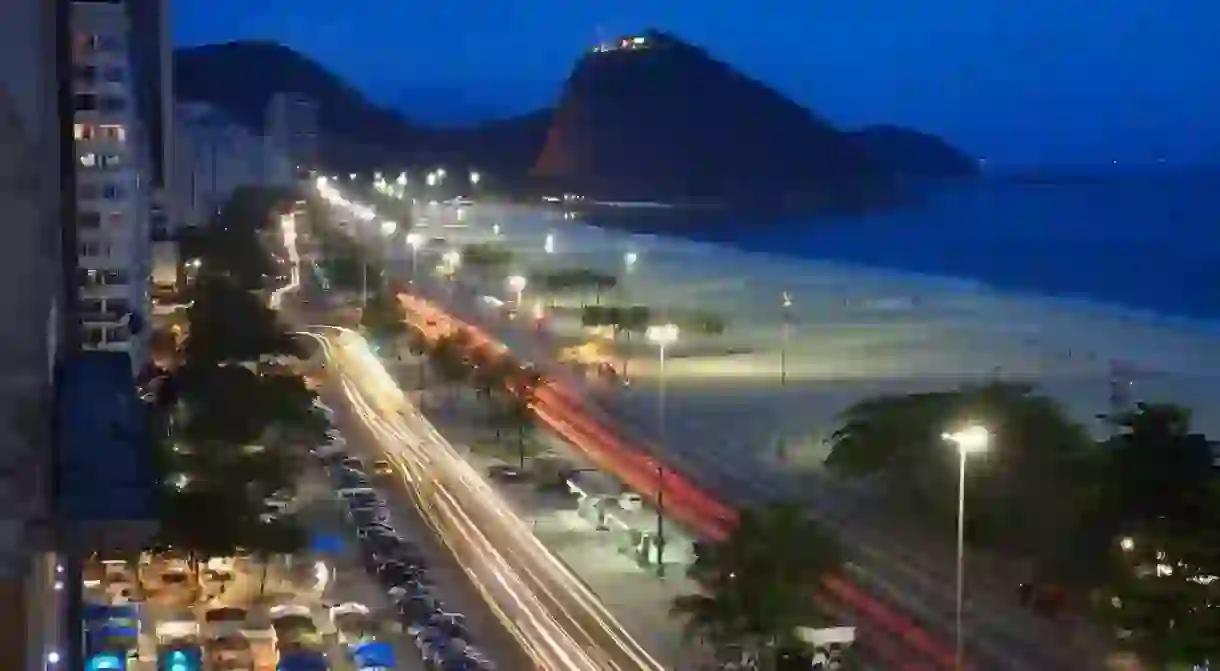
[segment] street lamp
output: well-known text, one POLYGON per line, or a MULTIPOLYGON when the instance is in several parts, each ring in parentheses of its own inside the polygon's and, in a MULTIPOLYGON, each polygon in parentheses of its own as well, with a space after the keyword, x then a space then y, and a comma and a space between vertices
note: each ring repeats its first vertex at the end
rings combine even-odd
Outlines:
POLYGON ((427 186, 432 187, 436 186, 438 181, 438 177, 435 172, 431 172, 426 175, 425 181, 427 186))
POLYGON ((520 312, 522 304, 522 293, 527 284, 527 278, 521 275, 513 275, 506 279, 507 286, 516 294, 515 305, 516 309, 520 312))
POLYGON ((555 237, 553 233, 548 233, 545 238, 544 243, 544 250, 547 254, 551 254, 555 253, 555 237))
POLYGON ((448 250, 442 257, 443 260, 448 267, 451 275, 456 273, 457 270, 461 263, 461 253, 455 250, 448 250))
POLYGON ((959 454, 958 511, 957 536, 955 621, 955 670, 960 671, 964 669, 963 629, 964 569, 965 478, 968 455, 985 451, 989 446, 991 439, 991 433, 986 427, 975 424, 954 432, 942 433, 942 439, 954 444, 959 454))
POLYGON ((408 180, 406 172, 401 172, 397 177, 395 181, 399 187, 404 187, 408 184, 408 180))
POLYGON ((472 186, 477 186, 481 181, 481 174, 476 171, 471 171, 469 174, 469 181, 472 186))
POLYGON ((630 273, 637 262, 639 258, 637 253, 633 251, 629 251, 623 254, 624 265, 627 272, 630 273))
POLYGON ((494 223, 492 228, 493 236, 499 238, 501 234, 501 229, 500 224, 494 223))
POLYGON ((413 282, 415 280, 418 250, 425 244, 425 240, 422 235, 413 232, 408 234, 405 239, 407 244, 411 249, 412 255, 411 276, 413 282))
MULTIPOLYGON (((660 443, 663 447, 666 442, 666 418, 665 405, 666 383, 665 354, 666 347, 677 341, 679 334, 679 327, 673 324, 666 324, 648 327, 645 334, 647 339, 658 346, 659 356, 658 431, 660 435, 660 443)), ((658 485, 656 500, 657 504, 657 570, 659 576, 664 576, 664 549, 665 545, 664 532, 664 466, 658 461, 656 466, 658 485)))
POLYGON ((780 357, 781 369, 780 374, 781 380, 781 385, 785 385, 787 376, 786 364, 787 354, 787 349, 790 336, 790 327, 792 319, 791 310, 793 303, 790 294, 786 291, 781 293, 782 319, 782 337, 780 357))

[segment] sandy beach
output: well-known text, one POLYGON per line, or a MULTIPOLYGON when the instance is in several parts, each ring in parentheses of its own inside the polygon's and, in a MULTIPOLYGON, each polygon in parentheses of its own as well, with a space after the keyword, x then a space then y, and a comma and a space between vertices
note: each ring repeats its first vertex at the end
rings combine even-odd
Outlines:
MULTIPOLYGON (((468 209, 460 222, 452 210, 433 211, 422 232, 455 245, 497 239, 514 251, 514 272, 525 274, 540 268, 587 267, 618 274, 621 284, 604 298, 605 302, 646 304, 656 309, 710 310, 728 319, 728 330, 718 337, 685 333, 667 354, 666 373, 674 412, 681 416, 683 401, 715 404, 698 413, 702 421, 737 416, 757 417, 773 431, 794 438, 820 436, 843 407, 868 394, 907 390, 942 389, 966 382, 996 378, 1029 380, 1063 401, 1080 421, 1100 429, 1095 415, 1107 411, 1111 362, 1120 361, 1131 370, 1132 398, 1182 403, 1194 409, 1199 430, 1220 434, 1220 379, 1214 373, 1220 360, 1220 332, 1195 324, 1094 304, 995 291, 973 282, 913 275, 739 250, 720 245, 600 229, 564 218, 559 212, 517 207, 477 207, 468 209), (791 296, 786 347, 782 295, 791 296), (623 255, 633 251, 637 260, 627 269, 623 255), (786 370, 786 384, 780 385, 781 359, 786 370)), ((634 378, 642 382, 655 375, 658 361, 645 350, 631 364, 634 378)), ((748 443, 762 439, 737 420, 725 440, 748 443)), ((579 325, 559 318, 555 328, 572 333, 579 325)), ((538 298, 526 287, 525 302, 538 298)))

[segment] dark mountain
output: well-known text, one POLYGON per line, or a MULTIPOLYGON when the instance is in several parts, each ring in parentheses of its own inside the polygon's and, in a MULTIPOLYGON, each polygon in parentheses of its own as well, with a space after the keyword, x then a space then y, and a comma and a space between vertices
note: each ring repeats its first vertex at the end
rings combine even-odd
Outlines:
POLYGON ((210 102, 252 128, 262 129, 269 100, 275 92, 299 92, 318 103, 323 166, 339 171, 444 165, 460 170, 464 165, 480 170, 498 187, 564 188, 597 196, 714 202, 872 206, 889 202, 896 174, 959 174, 958 153, 934 137, 894 127, 869 128, 857 133, 843 133, 797 104, 694 47, 663 33, 651 32, 642 44, 588 54, 579 61, 556 108, 463 128, 435 128, 413 123, 397 112, 377 104, 315 62, 283 46, 265 42, 237 42, 178 50, 175 60, 176 95, 181 99, 210 102))
POLYGON ((875 202, 893 192, 893 174, 847 135, 767 86, 738 72, 701 49, 661 32, 653 31, 586 55, 569 78, 534 174, 580 192, 604 197, 733 202, 875 202))
POLYGON ((174 61, 175 77, 175 95, 180 99, 210 102, 251 128, 262 129, 269 100, 277 92, 301 93, 317 103, 323 162, 338 168, 356 168, 401 160, 402 151, 427 144, 428 133, 412 126, 396 113, 373 104, 363 95, 317 63, 283 46, 267 42, 233 42, 177 50, 174 61))
POLYGON ((900 175, 912 177, 957 177, 974 176, 980 173, 978 160, 961 152, 938 137, 909 129, 888 125, 875 125, 849 134, 867 151, 900 175))

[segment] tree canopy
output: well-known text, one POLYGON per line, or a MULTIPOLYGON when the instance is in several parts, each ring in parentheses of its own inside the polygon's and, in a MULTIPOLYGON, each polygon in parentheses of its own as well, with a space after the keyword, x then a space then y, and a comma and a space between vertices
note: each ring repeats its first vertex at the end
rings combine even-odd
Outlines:
POLYGON ((368 303, 361 312, 361 325, 376 341, 393 341, 407 333, 407 326, 404 312, 396 297, 389 293, 379 291, 370 295, 368 303))
POLYGON ((490 270, 506 267, 513 259, 512 251, 502 244, 498 243, 472 243, 466 245, 462 248, 461 255, 463 266, 480 270, 490 270))
POLYGON ((539 270, 530 274, 530 282, 543 291, 559 293, 570 291, 592 291, 600 297, 601 293, 615 288, 619 282, 618 277, 614 275, 587 268, 568 268, 553 270, 539 270))
POLYGON ((947 521, 956 514, 957 478, 957 452, 942 436, 972 421, 988 427, 992 437, 986 452, 971 456, 967 474, 967 495, 971 503, 966 532, 975 541, 1041 553, 1077 523, 1081 498, 1089 494, 1080 488, 1080 478, 1095 467, 1098 451, 1084 428, 1071 420, 1057 402, 1025 385, 998 383, 943 392, 880 396, 858 402, 844 411, 840 428, 831 435, 827 468, 846 477, 884 478, 889 491, 903 504, 947 521))
POLYGON ((671 609, 675 615, 684 618, 689 632, 719 647, 736 646, 761 654, 764 649, 800 648, 794 632, 798 626, 826 626, 826 614, 819 611, 812 596, 822 580, 841 569, 843 554, 836 541, 799 508, 784 504, 742 510, 738 525, 727 539, 719 543, 698 545, 687 574, 702 588, 699 594, 678 596, 671 609))
POLYGON ((645 331, 651 323, 652 313, 651 309, 646 306, 635 305, 631 306, 595 306, 585 306, 581 313, 581 321, 583 326, 590 327, 611 327, 616 332, 641 333, 645 331))
POLYGON ((171 403, 177 403, 175 428, 156 460, 167 484, 160 541, 200 556, 230 554, 239 547, 265 554, 289 552, 301 541, 301 531, 291 519, 265 520, 264 499, 273 492, 293 486, 307 446, 322 442, 329 425, 314 409, 315 396, 292 366, 277 365, 274 359, 301 355, 300 347, 278 322, 278 317, 256 290, 274 289, 277 278, 259 273, 256 260, 226 256, 243 238, 245 249, 264 255, 269 253, 256 239, 258 230, 277 213, 276 201, 241 192, 222 210, 219 227, 201 238, 201 268, 188 292, 191 302, 185 314, 184 361, 167 384, 175 390, 171 403))

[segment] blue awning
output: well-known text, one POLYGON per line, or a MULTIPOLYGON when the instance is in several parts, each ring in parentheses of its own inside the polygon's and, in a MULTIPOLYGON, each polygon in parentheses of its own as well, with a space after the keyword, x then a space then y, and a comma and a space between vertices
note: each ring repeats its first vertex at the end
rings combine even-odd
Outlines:
POLYGON ((395 668, 395 655, 391 645, 384 642, 370 642, 353 646, 351 650, 355 666, 359 669, 368 669, 372 667, 382 667, 395 668))
POLYGON ((329 663, 323 654, 309 652, 294 652, 281 655, 277 668, 278 671, 329 671, 329 663))
POLYGON ((70 356, 61 367, 57 387, 58 433, 61 446, 59 501, 61 511, 68 519, 80 521, 155 521, 157 517, 156 493, 157 485, 152 462, 151 445, 144 405, 137 397, 130 356, 124 352, 88 351, 70 356))
POLYGON ((129 619, 133 620, 138 619, 139 615, 137 606, 133 604, 121 605, 117 605, 90 603, 85 603, 83 609, 83 619, 88 622, 112 619, 129 619))

